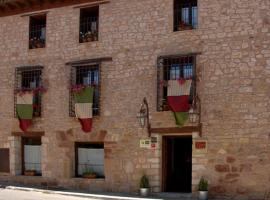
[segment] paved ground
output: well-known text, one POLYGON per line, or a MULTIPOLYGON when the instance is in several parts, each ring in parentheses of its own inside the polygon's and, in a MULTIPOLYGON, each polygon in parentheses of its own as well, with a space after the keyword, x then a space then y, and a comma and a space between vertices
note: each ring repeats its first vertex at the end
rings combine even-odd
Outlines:
MULTIPOLYGON (((102 197, 104 195, 96 195, 96 196, 100 196, 99 197, 95 197, 95 195, 94 194, 93 197, 87 196, 81 196, 83 197, 78 196, 74 193, 66 194, 68 195, 56 194, 44 191, 43 192, 37 191, 28 191, 9 189, 0 188, 0 200, 104 200, 154 200, 164 200, 161 198, 153 198, 155 199, 147 198, 149 199, 142 198, 123 196, 115 196, 105 195, 107 197, 102 197)), ((77 194, 82 195, 84 194, 77 193, 77 194)))
POLYGON ((87 200, 142 200, 193 200, 196 198, 192 198, 185 195, 177 196, 172 197, 171 194, 169 196, 165 194, 165 196, 153 197, 143 198, 139 196, 133 196, 126 194, 107 193, 97 194, 84 193, 68 191, 61 191, 49 190, 33 188, 22 187, 10 186, 1 186, 0 184, 0 200, 87 200))
MULTIPOLYGON (((0 189, 0 200, 86 200, 86 199, 86 198, 80 197, 76 197, 68 196, 53 194, 49 194, 38 192, 19 191, 6 189, 0 189)), ((89 198, 87 198, 88 200, 92 200, 89 198)))

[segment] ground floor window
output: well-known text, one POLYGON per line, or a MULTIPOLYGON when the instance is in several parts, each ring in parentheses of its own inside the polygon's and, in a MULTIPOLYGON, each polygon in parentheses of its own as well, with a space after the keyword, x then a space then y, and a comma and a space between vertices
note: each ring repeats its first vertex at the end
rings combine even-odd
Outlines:
POLYGON ((0 148, 0 174, 1 172, 4 173, 9 173, 10 171, 10 166, 9 153, 9 149, 7 148, 0 148))
POLYGON ((104 172, 104 144, 102 143, 75 143, 75 162, 76 160, 75 174, 77 177, 92 176, 95 178, 103 178, 105 177, 104 172))
POLYGON ((41 138, 39 137, 24 138, 23 136, 22 141, 22 174, 26 175, 35 176, 41 176, 42 172, 41 167, 41 138))

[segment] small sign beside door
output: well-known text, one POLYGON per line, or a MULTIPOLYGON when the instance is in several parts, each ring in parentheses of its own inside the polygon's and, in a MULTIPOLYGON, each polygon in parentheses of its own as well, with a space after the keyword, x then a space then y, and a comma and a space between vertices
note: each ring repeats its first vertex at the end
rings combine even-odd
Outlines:
POLYGON ((207 153, 208 146, 207 145, 207 140, 199 139, 194 139, 193 142, 193 152, 196 153, 207 153))
POLYGON ((158 143, 157 137, 152 137, 149 139, 141 139, 140 142, 140 148, 153 149, 157 149, 158 143))
POLYGON ((151 140, 149 139, 141 139, 140 142, 140 148, 150 148, 151 144, 151 140))

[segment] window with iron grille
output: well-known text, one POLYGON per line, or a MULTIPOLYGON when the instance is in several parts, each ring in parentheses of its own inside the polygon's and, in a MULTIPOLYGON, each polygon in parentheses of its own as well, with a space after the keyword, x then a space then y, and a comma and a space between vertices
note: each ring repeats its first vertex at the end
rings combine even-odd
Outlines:
POLYGON ((85 8, 81 9, 80 14, 80 33, 79 42, 82 43, 86 42, 97 41, 98 39, 99 13, 99 7, 97 6, 95 7, 85 8))
MULTIPOLYGON (((15 79, 15 94, 19 92, 35 91, 36 90, 42 87, 42 67, 40 66, 36 66, 34 67, 24 67, 16 68, 15 79)), ((33 116, 36 117, 41 117, 41 96, 42 96, 40 91, 33 93, 33 116)), ((16 111, 16 104, 17 100, 16 97, 18 95, 15 95, 15 116, 17 116, 16 111)))
POLYGON ((193 55, 188 55, 186 56, 176 56, 160 57, 158 60, 158 65, 157 78, 158 82, 157 89, 157 110, 160 111, 166 111, 170 110, 169 106, 167 102, 167 93, 168 81, 171 80, 178 80, 182 79, 186 80, 188 79, 192 79, 192 82, 190 91, 189 104, 194 104, 196 100, 196 57, 193 55))
POLYGON ((198 24, 198 17, 197 0, 174 0, 174 31, 180 31, 185 30, 196 29, 198 24))
POLYGON ((105 174, 104 173, 104 143, 75 143, 75 173, 76 177, 81 177, 81 176, 89 174, 90 172, 95 174, 97 179, 98 178, 104 178, 105 174))
POLYGON ((46 39, 46 14, 44 14, 40 15, 30 16, 29 35, 29 49, 39 48, 43 48, 45 47, 46 39))
MULTIPOLYGON (((71 69, 71 86, 90 86, 94 87, 93 106, 93 115, 97 116, 100 112, 99 104, 100 90, 100 69, 99 64, 92 64, 94 65, 78 66, 72 66, 71 69)), ((71 117, 75 117, 75 107, 74 96, 72 92, 70 92, 70 111, 69 113, 71 117)))

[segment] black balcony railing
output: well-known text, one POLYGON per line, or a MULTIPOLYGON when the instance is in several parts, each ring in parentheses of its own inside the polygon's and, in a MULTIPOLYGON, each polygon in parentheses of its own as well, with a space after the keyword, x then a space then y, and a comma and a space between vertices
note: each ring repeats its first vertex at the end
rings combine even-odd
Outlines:
POLYGON ((174 7, 174 31, 180 31, 185 30, 196 29, 198 24, 198 17, 197 2, 195 1, 190 1, 192 2, 182 3, 176 3, 174 7))
POLYGON ((98 39, 98 17, 85 17, 80 20, 80 43, 95 41, 99 40, 98 39))
POLYGON ((46 37, 46 25, 44 24, 42 25, 34 25, 30 27, 29 40, 29 47, 30 49, 39 48, 43 48, 45 47, 46 37))

